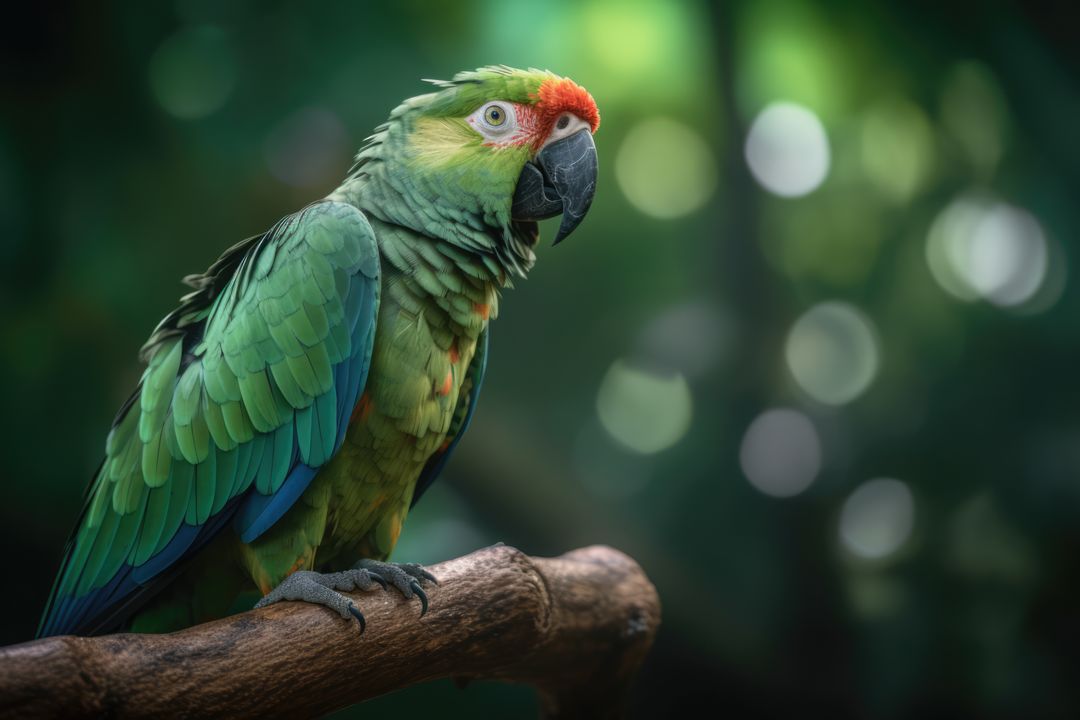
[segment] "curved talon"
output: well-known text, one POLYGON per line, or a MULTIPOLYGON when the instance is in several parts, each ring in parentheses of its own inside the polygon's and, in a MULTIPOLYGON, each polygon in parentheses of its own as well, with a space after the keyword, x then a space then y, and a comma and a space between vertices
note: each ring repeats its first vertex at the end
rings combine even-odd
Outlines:
POLYGON ((420 617, 424 616, 428 610, 429 605, 427 595, 416 580, 412 580, 409 585, 410 589, 417 595, 421 603, 421 610, 420 617))
POLYGON ((368 573, 372 580, 380 584, 383 590, 388 589, 388 584, 386 579, 376 573, 368 571, 368 573))
POLYGON ((417 572, 426 580, 431 582, 437 586, 440 585, 436 577, 425 569, 421 567, 417 567, 417 572))
POLYGON ((366 628, 366 621, 362 613, 356 608, 355 604, 349 603, 348 610, 358 622, 360 627, 359 631, 362 635, 366 628))

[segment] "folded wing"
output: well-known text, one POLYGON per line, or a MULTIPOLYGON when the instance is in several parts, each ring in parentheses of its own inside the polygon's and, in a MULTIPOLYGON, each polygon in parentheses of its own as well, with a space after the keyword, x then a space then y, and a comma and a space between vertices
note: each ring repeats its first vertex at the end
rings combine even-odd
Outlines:
POLYGON ((369 368, 379 299, 379 256, 371 226, 356 207, 323 201, 283 220, 267 233, 233 247, 203 275, 186 279, 197 288, 157 328, 142 353, 149 361, 138 389, 118 414, 106 444, 106 456, 89 489, 80 520, 71 538, 38 635, 106 632, 125 620, 187 559, 233 521, 244 542, 254 540, 282 516, 341 445, 351 411, 363 389, 369 368))

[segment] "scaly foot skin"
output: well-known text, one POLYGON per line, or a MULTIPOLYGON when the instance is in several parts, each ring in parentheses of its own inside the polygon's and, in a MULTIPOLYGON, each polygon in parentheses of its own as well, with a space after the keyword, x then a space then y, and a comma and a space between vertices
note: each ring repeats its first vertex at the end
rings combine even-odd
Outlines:
POLYGON ((366 627, 365 618, 353 602, 338 591, 371 590, 377 583, 384 589, 393 584, 408 600, 416 595, 421 601, 421 616, 426 613, 428 606, 427 597, 420 584, 427 581, 437 583, 436 578, 416 563, 386 563, 363 559, 352 569, 340 572, 323 574, 312 571, 297 571, 290 575, 256 604, 254 608, 261 608, 280 601, 302 601, 322 605, 335 611, 347 620, 352 617, 357 620, 361 633, 366 627))
POLYGON ((411 599, 414 595, 419 598, 421 605, 421 617, 428 611, 428 598, 422 587, 423 582, 439 583, 434 576, 417 563, 391 563, 365 559, 358 562, 354 568, 371 574, 392 585, 400 591, 406 599, 411 599))

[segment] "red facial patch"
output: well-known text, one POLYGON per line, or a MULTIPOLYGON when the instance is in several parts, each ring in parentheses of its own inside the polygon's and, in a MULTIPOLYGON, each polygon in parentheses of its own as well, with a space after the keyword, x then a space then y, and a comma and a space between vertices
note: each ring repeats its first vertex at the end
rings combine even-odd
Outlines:
POLYGON ((589 92, 569 79, 563 78, 551 78, 542 83, 537 94, 538 102, 532 107, 535 123, 535 142, 540 143, 549 135, 558 117, 564 113, 570 113, 580 118, 589 124, 593 133, 599 128, 600 116, 595 102, 589 92))

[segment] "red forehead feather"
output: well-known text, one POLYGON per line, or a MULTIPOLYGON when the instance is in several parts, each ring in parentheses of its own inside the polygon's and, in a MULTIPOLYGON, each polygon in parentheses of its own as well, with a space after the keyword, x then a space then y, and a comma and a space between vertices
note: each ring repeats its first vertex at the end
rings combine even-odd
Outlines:
POLYGON ((553 78, 544 81, 537 92, 538 101, 534 107, 538 117, 540 127, 546 132, 560 115, 565 112, 572 113, 588 123, 594 133, 599 126, 600 118, 596 104, 589 92, 569 79, 563 78, 553 78))

